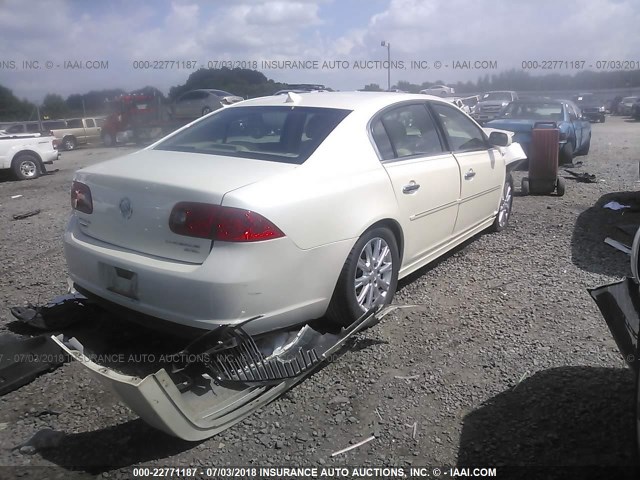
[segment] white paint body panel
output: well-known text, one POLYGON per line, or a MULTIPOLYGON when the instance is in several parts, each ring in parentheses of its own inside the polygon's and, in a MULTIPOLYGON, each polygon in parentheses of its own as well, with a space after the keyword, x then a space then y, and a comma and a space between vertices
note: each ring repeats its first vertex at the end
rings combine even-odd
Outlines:
MULTIPOLYGON (((257 331, 266 331, 324 316, 346 257, 361 234, 378 221, 392 221, 401 227, 405 248, 400 268, 400 277, 406 276, 490 225, 497 212, 504 178, 506 148, 455 156, 451 154, 381 163, 368 133, 368 122, 381 109, 402 102, 445 101, 422 95, 354 92, 324 93, 299 94, 294 105, 351 109, 350 113, 301 166, 204 154, 153 150, 155 144, 135 154, 78 171, 75 178, 91 187, 96 214, 73 213, 63 240, 71 279, 79 286, 107 300, 154 317, 189 326, 208 329, 262 315, 257 331), (168 216, 173 204, 182 201, 197 201, 253 210, 274 223, 287 236, 279 239, 250 243, 214 242, 175 235, 167 229, 168 216), (114 268, 135 273, 135 285, 114 285, 114 268), (129 222, 120 218, 119 201, 124 197, 130 197, 134 212, 129 222), (402 187, 414 179, 422 188, 412 195, 402 194, 402 187), (477 170, 477 178, 465 185, 462 176, 466 167, 477 170), (191 244, 188 252, 178 240, 191 244)), ((287 95, 248 100, 226 109, 260 105, 284 105, 287 95)))
POLYGON ((50 136, 43 136, 37 135, 13 136, 0 137, 0 169, 10 169, 14 158, 22 153, 34 153, 38 155, 44 163, 55 161, 59 157, 59 152, 53 146, 54 137, 50 136))

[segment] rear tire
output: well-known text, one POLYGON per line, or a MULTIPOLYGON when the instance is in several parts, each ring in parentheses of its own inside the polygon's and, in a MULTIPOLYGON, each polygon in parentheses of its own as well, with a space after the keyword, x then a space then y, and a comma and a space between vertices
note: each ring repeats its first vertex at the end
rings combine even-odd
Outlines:
POLYGON ((62 143, 64 150, 73 150, 76 148, 77 144, 77 140, 72 136, 68 136, 63 138, 62 143))
POLYGON ((326 314, 330 322, 343 327, 349 326, 367 311, 379 305, 386 305, 391 302, 397 287, 400 260, 396 239, 392 232, 386 227, 376 227, 365 232, 354 245, 346 260, 341 272, 326 314))
POLYGON ((39 177, 41 173, 41 166, 40 159, 34 155, 29 153, 23 153, 13 160, 12 165, 12 171, 18 180, 31 180, 39 177))

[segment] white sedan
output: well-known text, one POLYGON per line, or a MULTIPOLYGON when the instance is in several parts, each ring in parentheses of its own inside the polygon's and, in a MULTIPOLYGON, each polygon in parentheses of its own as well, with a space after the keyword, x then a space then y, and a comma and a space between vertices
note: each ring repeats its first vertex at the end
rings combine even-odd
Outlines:
POLYGON ((222 324, 237 324, 256 316, 262 317, 249 325, 250 334, 285 327, 322 317, 344 327, 373 306, 391 303, 399 278, 405 277, 486 228, 505 229, 512 207, 512 183, 506 164, 522 151, 504 132, 491 131, 489 135, 462 111, 442 99, 409 94, 362 92, 325 92, 262 97, 227 107, 198 120, 139 152, 77 171, 71 193, 73 211, 64 238, 69 274, 78 291, 111 307, 124 308, 157 325, 211 329, 222 324))
POLYGON ((433 95, 440 96, 453 95, 455 92, 455 88, 444 85, 433 85, 429 87, 420 91, 421 94, 433 95))

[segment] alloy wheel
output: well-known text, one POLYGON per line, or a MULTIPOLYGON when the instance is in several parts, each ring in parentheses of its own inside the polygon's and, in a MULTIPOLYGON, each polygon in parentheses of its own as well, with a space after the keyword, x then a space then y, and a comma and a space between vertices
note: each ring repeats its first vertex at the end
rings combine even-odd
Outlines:
POLYGON ((503 192, 498 215, 498 223, 500 228, 504 228, 507 224, 511 213, 513 197, 513 191, 512 187, 511 182, 505 181, 503 192))
POLYGON ((356 300, 358 304, 363 311, 367 311, 373 307, 383 303, 389 292, 390 285, 393 277, 393 265, 392 254, 388 244, 384 239, 377 237, 367 242, 363 248, 358 258, 354 281, 356 300))

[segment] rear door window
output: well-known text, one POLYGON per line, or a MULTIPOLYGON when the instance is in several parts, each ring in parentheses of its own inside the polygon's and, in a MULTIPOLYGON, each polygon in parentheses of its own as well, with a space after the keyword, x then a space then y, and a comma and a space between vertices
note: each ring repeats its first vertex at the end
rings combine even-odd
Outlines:
POLYGON ((384 112, 372 123, 372 136, 376 144, 382 160, 420 155, 424 156, 441 154, 444 150, 442 142, 436 126, 424 103, 400 106, 384 112))

